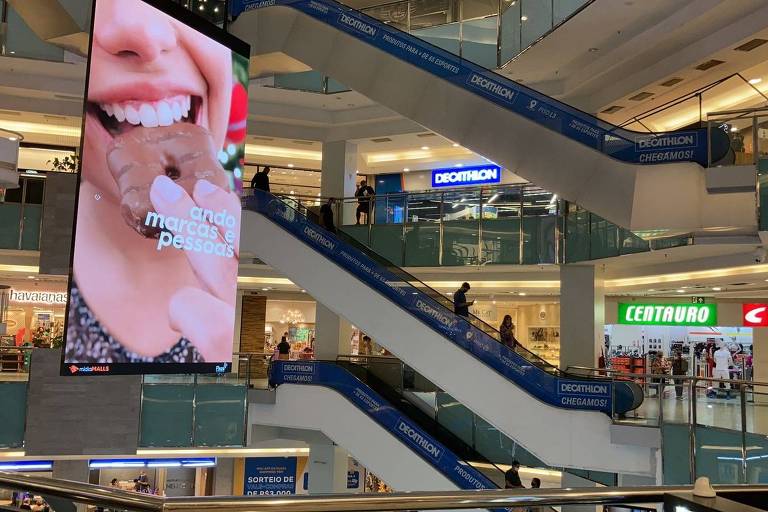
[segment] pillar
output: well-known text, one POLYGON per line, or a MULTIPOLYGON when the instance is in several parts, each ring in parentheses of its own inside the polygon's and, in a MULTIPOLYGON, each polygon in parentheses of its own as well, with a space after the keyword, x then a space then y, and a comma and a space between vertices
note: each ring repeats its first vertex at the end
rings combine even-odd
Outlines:
MULTIPOLYGON (((78 482, 88 483, 90 474, 89 464, 89 460, 55 460, 53 464, 52 478, 56 479, 67 480, 78 482)), ((75 503, 67 499, 44 495, 42 496, 54 510, 64 512, 84 512, 87 508, 86 504, 75 503)))
POLYGON ((316 306, 316 336, 314 350, 315 358, 319 360, 335 360, 340 355, 347 355, 351 353, 351 341, 352 327, 350 323, 317 301, 316 306))
MULTIPOLYGON (((241 316, 239 324, 239 346, 241 352, 255 352, 260 353, 265 351, 265 325, 267 298, 262 295, 254 295, 248 294, 242 296, 240 301, 241 305, 241 316)), ((250 375, 252 379, 260 378, 258 379, 266 378, 266 368, 262 360, 257 358, 251 362, 250 375)), ((279 337, 283 332, 272 334, 279 337)))
POLYGON ((605 305, 604 282, 601 271, 590 265, 560 265, 560 272, 560 366, 564 369, 570 366, 596 367, 601 349, 604 345, 604 325, 605 305))
MULTIPOLYGON (((753 380, 757 382, 768 382, 768 328, 764 327, 753 328, 753 380)), ((768 388, 762 387, 756 387, 754 390, 754 400, 755 404, 748 404, 748 407, 756 407, 763 406, 768 403, 768 388)), ((754 413, 753 416, 755 421, 753 432, 764 432, 768 427, 768 417, 763 414, 754 413)))
POLYGON ((234 467, 234 459, 230 458, 217 458, 217 463, 214 473, 213 494, 217 496, 233 496, 234 467))
POLYGON ((348 454, 345 450, 333 444, 327 443, 310 444, 308 475, 308 487, 309 494, 347 493, 348 454))
MULTIPOLYGON (((356 189, 357 145, 346 141, 335 141, 322 143, 321 184, 321 196, 326 197, 340 198, 353 197, 356 189)), ((354 224, 356 203, 347 203, 343 209, 339 204, 341 214, 340 225, 354 224)))

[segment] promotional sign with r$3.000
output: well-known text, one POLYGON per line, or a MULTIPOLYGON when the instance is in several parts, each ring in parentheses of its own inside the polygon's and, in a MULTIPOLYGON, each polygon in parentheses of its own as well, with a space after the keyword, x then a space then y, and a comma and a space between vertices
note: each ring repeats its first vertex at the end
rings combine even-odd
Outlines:
POLYGON ((240 200, 246 131, 249 46, 168 0, 95 0, 75 227, 62 375, 157 373, 226 372, 231 368, 241 216, 240 200))

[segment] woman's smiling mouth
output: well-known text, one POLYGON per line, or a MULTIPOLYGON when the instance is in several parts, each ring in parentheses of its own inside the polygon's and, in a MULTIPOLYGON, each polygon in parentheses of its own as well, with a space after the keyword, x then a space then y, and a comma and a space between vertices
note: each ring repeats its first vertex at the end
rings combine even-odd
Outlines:
POLYGON ((198 124, 198 120, 201 109, 202 100, 199 96, 185 95, 176 95, 155 101, 128 101, 109 103, 89 103, 89 111, 99 119, 103 127, 113 136, 125 133, 134 127, 141 126, 149 128, 161 126, 169 126, 177 122, 198 124))

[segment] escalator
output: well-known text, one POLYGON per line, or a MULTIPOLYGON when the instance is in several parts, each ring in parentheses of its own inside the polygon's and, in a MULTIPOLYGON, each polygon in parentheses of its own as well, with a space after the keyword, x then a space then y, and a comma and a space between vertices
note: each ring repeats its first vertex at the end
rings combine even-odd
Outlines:
POLYGON ((474 317, 466 318, 454 315, 449 301, 442 295, 352 240, 344 240, 311 223, 304 215, 270 194, 257 191, 245 203, 241 249, 252 253, 285 275, 334 312, 359 326, 396 356, 509 437, 517 441, 548 466, 585 468, 590 470, 655 475, 655 452, 652 448, 611 442, 614 429, 611 417, 637 408, 642 401, 642 391, 634 383, 595 378, 587 379, 565 373, 522 348, 513 350, 501 344, 496 330, 474 317))
POLYGON ((283 54, 341 82, 369 98, 495 162, 536 184, 629 230, 671 234, 685 233, 727 235, 756 233, 755 191, 745 191, 738 175, 755 169, 706 170, 709 161, 717 164, 729 151, 728 135, 721 130, 694 129, 656 134, 634 132, 617 127, 526 87, 420 39, 331 0, 233 0, 230 11, 235 18, 229 31, 251 44, 253 55, 283 54), (710 181, 713 172, 718 176, 717 188, 710 181))
POLYGON ((494 489, 503 481, 503 473, 498 469, 494 472, 486 468, 485 475, 424 429, 420 425, 340 365, 323 361, 274 361, 270 369, 270 385, 276 388, 275 404, 251 403, 249 407, 249 420, 251 424, 320 430, 337 444, 347 449, 358 460, 398 490, 494 489))

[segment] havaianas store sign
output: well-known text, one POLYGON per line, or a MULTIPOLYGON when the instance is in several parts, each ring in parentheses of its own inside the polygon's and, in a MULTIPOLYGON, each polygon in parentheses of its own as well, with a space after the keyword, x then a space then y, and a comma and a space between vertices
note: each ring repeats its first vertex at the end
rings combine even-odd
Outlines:
POLYGON ((501 179, 501 168, 493 165, 470 167, 459 169, 455 168, 445 169, 436 169, 432 171, 432 187, 435 188, 465 185, 474 185, 500 183, 501 179))
POLYGON ((628 325, 690 326, 717 326, 717 306, 713 304, 640 304, 618 303, 618 323, 628 325))

